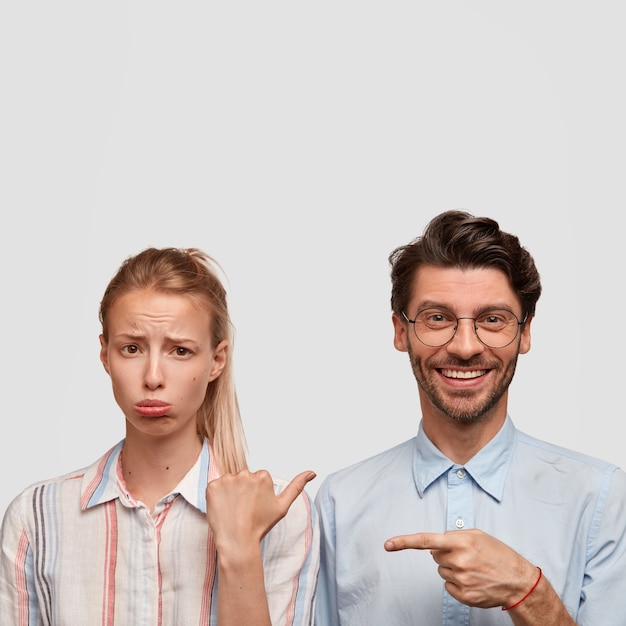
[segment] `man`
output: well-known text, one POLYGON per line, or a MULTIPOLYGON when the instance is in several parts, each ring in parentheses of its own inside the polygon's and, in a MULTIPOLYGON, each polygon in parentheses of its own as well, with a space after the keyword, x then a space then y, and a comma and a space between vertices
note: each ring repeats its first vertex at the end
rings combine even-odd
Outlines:
POLYGON ((315 498, 322 525, 322 557, 316 609, 316 626, 489 625, 504 624, 544 626, 564 625, 619 626, 626 625, 626 473, 611 464, 535 439, 517 431, 507 411, 508 391, 519 355, 530 351, 531 324, 542 286, 533 258, 514 235, 500 231, 497 221, 451 210, 432 219, 422 236, 391 253, 392 303, 395 348, 408 354, 418 387, 422 418, 415 438, 327 477, 315 498))

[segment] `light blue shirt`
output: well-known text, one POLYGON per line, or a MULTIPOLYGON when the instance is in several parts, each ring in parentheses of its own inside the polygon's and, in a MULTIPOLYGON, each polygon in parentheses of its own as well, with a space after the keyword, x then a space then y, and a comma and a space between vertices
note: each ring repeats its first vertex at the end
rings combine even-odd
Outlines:
POLYGON ((508 416, 499 433, 463 467, 451 462, 427 438, 420 424, 417 436, 391 449, 328 476, 322 484, 315 499, 322 525, 322 555, 316 607, 315 626, 486 626, 511 624, 511 618, 498 607, 490 609, 470 608, 455 600, 446 592, 429 550, 409 550, 387 553, 383 546, 387 538, 402 534, 478 528, 501 540, 540 567, 579 626, 624 626, 626 622, 626 472, 608 463, 535 439, 518 431, 508 416))

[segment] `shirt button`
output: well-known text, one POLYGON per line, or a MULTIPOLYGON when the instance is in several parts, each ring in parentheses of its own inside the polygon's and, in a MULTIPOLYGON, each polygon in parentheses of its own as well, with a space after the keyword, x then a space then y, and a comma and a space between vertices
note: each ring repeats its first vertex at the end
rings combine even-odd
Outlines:
POLYGON ((459 518, 460 519, 457 519, 455 523, 456 527, 460 529, 464 527, 465 525, 464 521, 463 520, 459 518))
POLYGON ((466 477, 466 471, 463 469, 459 469, 456 473, 458 478, 462 479, 466 477))

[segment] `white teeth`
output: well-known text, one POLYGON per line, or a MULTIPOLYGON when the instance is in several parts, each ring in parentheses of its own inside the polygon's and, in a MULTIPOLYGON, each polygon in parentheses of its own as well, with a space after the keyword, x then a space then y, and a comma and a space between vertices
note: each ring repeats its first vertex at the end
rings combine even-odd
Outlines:
POLYGON ((485 374, 485 370, 462 371, 452 370, 442 370, 443 375, 449 378, 458 378, 467 379, 476 378, 481 376, 485 374))

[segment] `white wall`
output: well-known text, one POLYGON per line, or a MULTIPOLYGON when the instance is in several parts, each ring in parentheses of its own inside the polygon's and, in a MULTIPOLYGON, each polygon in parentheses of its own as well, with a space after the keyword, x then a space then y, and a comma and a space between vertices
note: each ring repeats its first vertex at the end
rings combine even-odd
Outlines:
POLYGON ((253 468, 264 467, 285 478, 310 467, 319 474, 309 488, 312 495, 329 472, 413 436, 419 419, 416 390, 406 357, 392 348, 387 253, 416 236, 435 213, 453 207, 497 218, 505 229, 517 233, 536 258, 545 286, 534 324, 532 352, 521 357, 509 407, 518 426, 532 434, 625 466, 621 363, 626 349, 622 300, 624 268, 622 225, 625 195, 624 10, 619 2, 378 1, 120 2, 57 2, 4 2, 0 8, 0 168, 2 306, 0 512, 26 484, 89 464, 123 436, 123 419, 111 397, 109 381, 98 360, 98 303, 105 285, 123 259, 149 245, 199 246, 218 258, 229 276, 232 314, 237 328, 236 359, 238 383, 253 468))

